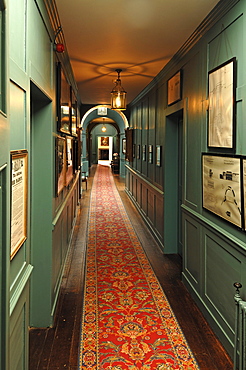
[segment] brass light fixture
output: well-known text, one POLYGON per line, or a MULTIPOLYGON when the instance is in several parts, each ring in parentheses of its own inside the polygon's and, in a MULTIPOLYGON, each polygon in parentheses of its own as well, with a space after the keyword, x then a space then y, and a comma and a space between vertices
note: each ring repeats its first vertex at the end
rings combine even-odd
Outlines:
POLYGON ((104 120, 105 122, 105 117, 103 117, 103 123, 102 128, 102 132, 106 132, 106 128, 105 124, 104 120))
POLYGON ((120 73, 123 71, 120 69, 119 69, 114 70, 118 73, 118 77, 116 81, 115 80, 115 85, 111 92, 111 109, 125 110, 126 108, 126 92, 122 86, 121 85, 120 73))

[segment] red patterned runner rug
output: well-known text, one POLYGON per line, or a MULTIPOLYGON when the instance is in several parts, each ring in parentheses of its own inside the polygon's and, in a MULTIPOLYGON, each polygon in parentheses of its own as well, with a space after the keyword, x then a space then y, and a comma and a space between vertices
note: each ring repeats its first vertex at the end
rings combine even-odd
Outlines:
POLYGON ((199 369, 166 298, 144 252, 129 220, 117 190, 109 167, 103 166, 98 166, 94 179, 91 195, 91 204, 88 231, 88 244, 83 319, 81 329, 81 342, 79 356, 79 369, 102 370, 164 370, 179 369, 188 370, 199 369))

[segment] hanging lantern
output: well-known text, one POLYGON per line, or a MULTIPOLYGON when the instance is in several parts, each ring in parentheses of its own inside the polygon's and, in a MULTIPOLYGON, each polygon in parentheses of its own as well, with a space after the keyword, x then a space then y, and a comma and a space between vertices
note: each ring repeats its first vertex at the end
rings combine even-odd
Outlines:
POLYGON ((116 81, 115 80, 115 85, 111 92, 111 109, 125 110, 126 108, 126 92, 122 86, 121 85, 120 72, 123 70, 119 69, 116 69, 117 74, 118 72, 118 77, 116 81))

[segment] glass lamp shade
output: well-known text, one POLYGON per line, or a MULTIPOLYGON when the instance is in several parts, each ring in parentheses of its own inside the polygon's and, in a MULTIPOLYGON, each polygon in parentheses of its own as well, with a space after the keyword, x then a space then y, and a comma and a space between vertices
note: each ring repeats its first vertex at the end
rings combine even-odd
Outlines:
POLYGON ((125 110, 126 108, 126 92, 121 85, 121 80, 117 78, 115 87, 112 89, 111 94, 111 109, 125 110))

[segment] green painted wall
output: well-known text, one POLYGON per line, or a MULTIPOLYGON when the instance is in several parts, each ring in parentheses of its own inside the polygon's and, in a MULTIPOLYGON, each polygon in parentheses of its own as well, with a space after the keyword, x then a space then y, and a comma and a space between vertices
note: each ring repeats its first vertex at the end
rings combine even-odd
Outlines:
MULTIPOLYGON (((246 155, 245 94, 246 75, 244 66, 246 61, 243 41, 246 34, 245 23, 246 2, 242 1, 225 1, 219 3, 217 10, 206 19, 202 25, 164 68, 155 79, 130 105, 130 125, 134 130, 134 143, 136 151, 140 145, 140 158, 136 155, 131 164, 127 167, 126 180, 127 192, 162 246, 164 253, 180 253, 183 257, 183 280, 230 355, 233 356, 234 324, 234 292, 233 283, 239 280, 245 287, 246 239, 246 232, 236 227, 204 209, 202 203, 202 174, 201 157, 203 152, 214 153, 228 153, 228 150, 207 148, 207 120, 208 72, 233 57, 237 59, 236 106, 236 149, 229 154, 246 155), (178 70, 182 70, 182 99, 175 104, 167 106, 167 82, 178 70), (143 160, 141 148, 145 145, 162 145, 161 167, 155 165, 155 153, 153 163, 148 163, 143 160), (156 187, 162 192, 163 202, 156 205, 156 187), (158 210, 161 220, 161 227, 154 216, 158 210), (151 213, 153 206, 155 211, 151 213)), ((246 291, 244 287, 241 294, 246 298, 246 291)))
MULTIPOLYGON (((54 31, 42 0, 0 0, 0 137, 0 242, 1 246, 0 257, 0 284, 1 288, 0 303, 0 369, 9 369, 28 370, 29 339, 28 330, 30 326, 52 326, 54 318, 63 270, 71 239, 79 201, 79 172, 74 173, 70 183, 56 196, 56 155, 55 138, 62 134, 57 131, 56 114, 56 64, 59 58, 53 50, 54 31), (10 159, 10 151, 26 149, 28 153, 27 234, 27 238, 14 257, 10 259, 11 192, 10 179, 11 166, 10 159)), ((76 86, 68 61, 64 62, 68 55, 63 55, 60 61, 66 67, 69 81, 77 96, 76 86)))

